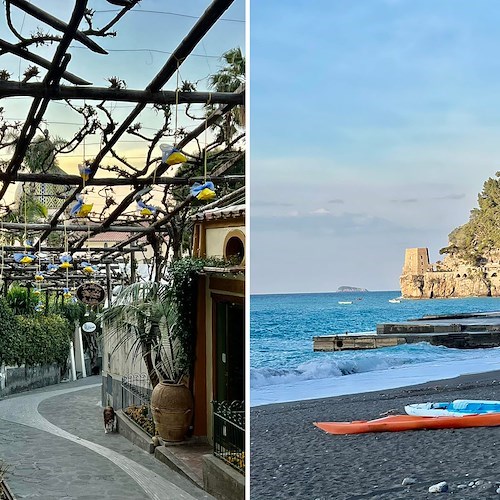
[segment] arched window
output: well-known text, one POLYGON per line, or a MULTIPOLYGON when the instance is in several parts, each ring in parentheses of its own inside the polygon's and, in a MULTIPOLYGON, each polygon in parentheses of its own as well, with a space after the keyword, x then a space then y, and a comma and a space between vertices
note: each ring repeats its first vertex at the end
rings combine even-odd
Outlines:
POLYGON ((243 232, 239 230, 231 230, 227 235, 225 239, 224 246, 224 258, 238 265, 243 265, 245 258, 245 236, 243 232))

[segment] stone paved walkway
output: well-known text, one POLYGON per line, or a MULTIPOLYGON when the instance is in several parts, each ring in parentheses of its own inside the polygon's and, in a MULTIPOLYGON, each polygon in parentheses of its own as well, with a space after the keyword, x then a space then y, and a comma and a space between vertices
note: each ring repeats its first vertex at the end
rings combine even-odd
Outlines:
POLYGON ((157 461, 154 457, 143 451, 118 434, 104 434, 102 418, 100 377, 96 376, 73 382, 49 387, 13 396, 0 400, 0 457, 10 468, 6 481, 17 498, 35 498, 47 500, 122 500, 126 499, 137 500, 188 500, 213 498, 188 480, 157 461))

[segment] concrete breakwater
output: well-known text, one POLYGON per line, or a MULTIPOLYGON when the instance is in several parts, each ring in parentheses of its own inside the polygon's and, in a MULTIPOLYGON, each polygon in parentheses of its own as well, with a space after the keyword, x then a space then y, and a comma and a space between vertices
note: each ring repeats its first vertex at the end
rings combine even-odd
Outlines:
POLYGON ((385 323, 377 325, 376 332, 365 334, 345 334, 313 337, 313 351, 324 351, 361 350, 395 346, 403 344, 426 342, 435 345, 461 349, 488 348, 500 346, 500 313, 478 313, 474 314, 427 316, 401 323, 385 323))

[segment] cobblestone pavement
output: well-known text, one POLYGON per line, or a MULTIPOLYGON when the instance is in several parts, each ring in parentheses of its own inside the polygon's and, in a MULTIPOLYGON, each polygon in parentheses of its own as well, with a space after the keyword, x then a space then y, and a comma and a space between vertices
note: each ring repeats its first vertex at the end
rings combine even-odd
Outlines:
POLYGON ((187 500, 213 498, 185 478, 157 461, 154 457, 130 443, 126 438, 115 433, 109 434, 104 433, 100 400, 100 377, 96 376, 73 382, 49 387, 13 396, 0 400, 0 457, 10 468, 6 480, 17 498, 35 498, 47 500, 122 500, 126 499, 137 500, 187 500))

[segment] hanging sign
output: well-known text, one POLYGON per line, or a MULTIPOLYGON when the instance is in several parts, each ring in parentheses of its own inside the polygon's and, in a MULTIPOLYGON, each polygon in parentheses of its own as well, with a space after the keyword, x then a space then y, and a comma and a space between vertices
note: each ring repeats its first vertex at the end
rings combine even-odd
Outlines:
POLYGON ((97 305, 101 303, 105 300, 105 292, 104 288, 100 285, 96 283, 85 283, 80 285, 76 291, 76 296, 79 300, 85 304, 90 305, 97 305))
POLYGON ((95 331, 97 327, 95 323, 91 322, 87 322, 82 325, 82 329, 84 332, 91 333, 95 331))

